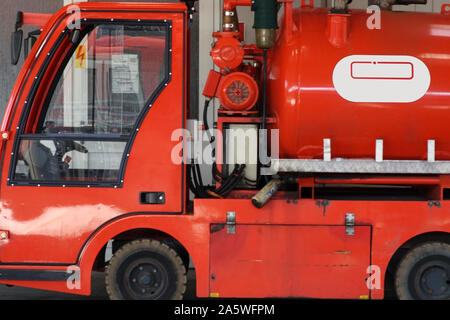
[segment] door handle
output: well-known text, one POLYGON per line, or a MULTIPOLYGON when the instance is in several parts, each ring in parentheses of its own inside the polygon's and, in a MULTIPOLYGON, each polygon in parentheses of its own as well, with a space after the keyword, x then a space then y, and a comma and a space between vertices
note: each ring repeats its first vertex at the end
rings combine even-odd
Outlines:
POLYGON ((165 193, 163 192, 141 192, 140 195, 140 203, 143 204, 152 204, 150 205, 159 204, 165 204, 165 193))

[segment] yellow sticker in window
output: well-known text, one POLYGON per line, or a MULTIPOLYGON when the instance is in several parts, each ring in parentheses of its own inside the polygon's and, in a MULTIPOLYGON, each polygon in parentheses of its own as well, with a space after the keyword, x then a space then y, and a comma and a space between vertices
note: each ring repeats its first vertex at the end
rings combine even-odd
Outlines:
POLYGON ((76 57, 75 66, 76 68, 85 69, 86 67, 86 47, 85 45, 81 45, 77 48, 76 53, 76 57))

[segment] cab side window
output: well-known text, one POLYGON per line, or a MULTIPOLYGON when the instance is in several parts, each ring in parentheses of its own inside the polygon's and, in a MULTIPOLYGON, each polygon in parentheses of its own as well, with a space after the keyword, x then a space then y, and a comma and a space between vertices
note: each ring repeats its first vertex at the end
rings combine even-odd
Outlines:
POLYGON ((83 35, 70 52, 57 72, 44 101, 34 101, 18 142, 13 181, 27 183, 88 184, 117 184, 122 179, 127 149, 145 112, 149 105, 163 89, 169 79, 169 24, 156 22, 137 25, 109 23, 85 26, 83 35))

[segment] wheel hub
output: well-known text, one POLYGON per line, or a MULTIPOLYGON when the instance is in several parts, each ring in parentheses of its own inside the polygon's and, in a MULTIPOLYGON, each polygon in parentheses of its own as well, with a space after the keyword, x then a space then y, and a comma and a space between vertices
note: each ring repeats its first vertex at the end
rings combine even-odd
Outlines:
POLYGON ((426 269, 423 273, 421 279, 421 284, 422 290, 432 296, 440 296, 446 293, 449 289, 449 278, 447 273, 445 269, 440 266, 434 266, 426 269))
POLYGON ((124 275, 124 279, 127 284, 126 288, 130 295, 138 299, 157 299, 163 292, 167 284, 167 275, 162 266, 156 261, 145 261, 139 260, 128 267, 124 275))
POLYGON ((419 295, 422 299, 448 299, 450 296, 450 272, 448 264, 444 262, 439 260, 431 261, 426 263, 418 270, 417 275, 416 290, 419 295))

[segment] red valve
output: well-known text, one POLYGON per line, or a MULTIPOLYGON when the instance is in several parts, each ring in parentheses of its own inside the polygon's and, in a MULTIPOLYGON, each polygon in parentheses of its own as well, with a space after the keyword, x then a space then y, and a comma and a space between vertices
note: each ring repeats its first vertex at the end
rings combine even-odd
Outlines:
POLYGON ((240 33, 236 33, 230 32, 228 33, 225 32, 221 33, 216 33, 213 35, 219 39, 216 42, 214 47, 211 52, 211 56, 215 64, 220 68, 224 70, 227 69, 231 70, 235 69, 240 66, 243 61, 245 53, 244 49, 241 45, 240 41, 234 36, 240 36, 240 33))
POLYGON ((446 15, 450 14, 450 4, 443 4, 441 8, 441 14, 445 14, 446 15))

